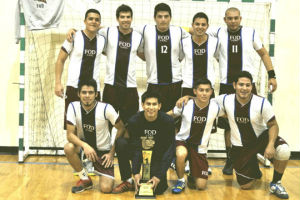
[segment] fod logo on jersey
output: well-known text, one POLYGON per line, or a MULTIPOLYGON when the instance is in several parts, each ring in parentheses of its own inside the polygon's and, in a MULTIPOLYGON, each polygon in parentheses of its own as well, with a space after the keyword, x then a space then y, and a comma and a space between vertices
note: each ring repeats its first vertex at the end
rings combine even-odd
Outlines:
POLYGON ((119 47, 123 49, 127 49, 131 47, 131 44, 129 42, 119 41, 119 47))
POLYGON ((206 53, 206 49, 194 49, 194 54, 197 55, 202 55, 206 53))
POLYGON ((236 117, 236 119, 237 123, 244 124, 248 123, 250 121, 249 118, 245 117, 236 117))
POLYGON ((158 35, 158 41, 163 42, 167 42, 169 39, 170 38, 169 35, 158 35))
POLYGON ((241 37, 240 35, 230 35, 230 39, 229 37, 230 41, 235 42, 240 41, 241 37))
POLYGON ((207 119, 206 117, 200 116, 194 116, 193 118, 193 122, 199 124, 205 123, 207 119))
POLYGON ((155 135, 156 135, 156 130, 146 130, 148 129, 144 130, 144 134, 149 137, 151 137, 155 135))
POLYGON ((95 128, 95 127, 89 124, 83 124, 83 129, 86 131, 90 132, 94 132, 95 128))
POLYGON ((84 51, 84 55, 92 57, 93 56, 95 56, 97 52, 95 51, 97 50, 89 49, 85 49, 84 51))

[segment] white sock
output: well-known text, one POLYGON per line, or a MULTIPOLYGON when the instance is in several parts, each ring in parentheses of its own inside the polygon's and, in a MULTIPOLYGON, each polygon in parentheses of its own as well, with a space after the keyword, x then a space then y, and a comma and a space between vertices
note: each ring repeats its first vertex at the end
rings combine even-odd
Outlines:
POLYGON ((185 181, 184 176, 183 178, 177 180, 180 181, 185 183, 185 181))
POLYGON ((125 180, 131 184, 133 184, 133 182, 132 178, 128 178, 130 179, 125 180))
POLYGON ((79 173, 78 171, 79 176, 81 180, 88 180, 89 178, 88 177, 88 173, 85 169, 84 167, 79 173))

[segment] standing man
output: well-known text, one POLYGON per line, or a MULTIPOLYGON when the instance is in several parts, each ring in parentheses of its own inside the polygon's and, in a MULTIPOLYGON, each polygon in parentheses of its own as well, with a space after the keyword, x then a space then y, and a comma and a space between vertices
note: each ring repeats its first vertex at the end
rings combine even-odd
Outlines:
POLYGON ((144 110, 131 117, 128 123, 127 129, 130 137, 130 141, 132 148, 133 155, 132 160, 132 172, 134 176, 136 190, 139 186, 139 182, 141 179, 140 171, 143 160, 142 157, 142 149, 151 150, 152 154, 150 168, 150 179, 149 181, 152 185, 155 194, 161 194, 168 188, 167 179, 167 171, 169 167, 175 151, 175 139, 174 135, 175 131, 174 122, 172 118, 163 112, 159 111, 161 107, 160 95, 158 93, 147 91, 142 96, 142 106, 144 110))
POLYGON ((231 130, 231 141, 232 145, 231 156, 234 170, 235 169, 237 180, 242 189, 250 189, 254 184, 256 179, 258 179, 262 176, 260 170, 256 154, 260 153, 272 161, 274 168, 273 180, 270 184, 270 192, 280 198, 287 199, 288 195, 281 183, 281 179, 288 162, 290 155, 290 151, 288 145, 282 138, 278 136, 279 128, 271 105, 267 99, 256 95, 251 92, 253 88, 253 82, 252 75, 246 71, 242 71, 238 73, 236 78, 233 83, 235 94, 226 95, 222 95, 217 98, 219 104, 226 113, 228 118, 231 130))
POLYGON ((208 174, 207 149, 212 128, 216 117, 220 115, 220 110, 218 105, 214 100, 210 100, 213 91, 211 83, 208 79, 204 78, 198 80, 194 83, 194 87, 193 91, 197 98, 188 101, 187 105, 180 108, 176 106, 175 108, 167 113, 168 114, 174 117, 182 116, 182 122, 180 130, 176 137, 176 169, 178 180, 172 191, 175 195, 181 193, 185 188, 184 172, 186 159, 188 158, 192 175, 188 179, 188 186, 192 188, 205 189, 207 184, 208 174))
POLYGON ((174 26, 170 26, 171 16, 172 18, 171 9, 166 3, 160 3, 155 6, 154 13, 154 19, 157 25, 145 25, 142 30, 140 30, 143 36, 143 53, 139 54, 142 58, 145 58, 146 62, 147 77, 148 86, 147 91, 156 91, 161 95, 162 111, 166 112, 172 109, 175 105, 176 101, 180 98, 181 94, 182 75, 181 70, 182 50, 181 39, 185 38, 189 35, 187 32, 179 27, 174 26))
POLYGON ((95 173, 102 177, 99 179, 100 191, 106 193, 110 193, 112 190, 114 182, 114 175, 113 158, 115 151, 114 145, 111 145, 111 136, 109 130, 109 122, 118 130, 116 138, 118 138, 124 131, 124 126, 118 115, 110 104, 102 103, 95 100, 97 96, 97 82, 93 79, 83 79, 79 81, 78 90, 78 94, 80 101, 72 102, 69 105, 67 115, 67 138, 69 142, 65 145, 64 149, 67 159, 75 171, 78 172, 80 179, 72 189, 72 193, 78 193, 88 189, 91 189, 93 184, 91 178, 87 175, 87 171, 83 168, 78 154, 83 151, 87 158, 89 160, 93 162, 95 173))
POLYGON ((105 53, 107 55, 106 72, 104 83, 105 83, 103 94, 103 101, 111 104, 120 115, 122 121, 126 123, 128 119, 138 111, 139 105, 136 78, 136 72, 135 63, 138 49, 141 43, 142 36, 131 28, 133 14, 132 9, 128 6, 123 4, 116 9, 116 16, 119 26, 113 27, 103 28, 99 30, 99 34, 103 35, 106 38, 107 42, 105 53))
POLYGON ((78 101, 79 99, 77 95, 78 93, 77 86, 80 80, 85 79, 95 79, 97 82, 98 93, 97 98, 100 102, 100 59, 103 49, 105 45, 105 38, 102 36, 96 34, 100 26, 101 18, 100 12, 95 9, 90 9, 86 11, 84 23, 85 23, 85 29, 77 32, 74 37, 74 42, 65 41, 59 53, 56 64, 55 69, 55 94, 58 96, 63 98, 65 95, 65 114, 64 127, 66 130, 66 113, 69 103, 73 101, 78 101), (64 96, 64 89, 61 82, 61 78, 64 67, 65 62, 69 55, 70 61, 68 71, 68 75, 66 93, 64 96))
MULTIPOLYGON (((252 50, 255 50, 262 60, 268 73, 269 77, 268 86, 271 92, 275 92, 277 85, 274 69, 270 58, 259 37, 259 35, 255 29, 241 26, 241 18, 239 9, 232 7, 226 10, 224 20, 227 26, 225 29, 225 27, 219 28, 215 35, 219 39, 218 50, 218 55, 220 71, 220 81, 221 81, 219 94, 231 94, 235 92, 233 88, 233 81, 236 74, 243 70, 249 71, 254 78, 253 89, 252 93, 256 94, 255 82, 258 76, 258 70, 254 67, 252 50)), ((227 154, 227 159, 225 167, 223 169, 223 173, 227 175, 232 175, 232 165, 229 157, 229 153, 231 149, 230 136, 230 129, 228 123, 224 118, 220 118, 218 126, 223 129, 225 129, 225 142, 227 154)))
POLYGON ((186 38, 182 40, 183 50, 185 58, 185 63, 182 72, 183 76, 182 77, 183 81, 182 88, 182 96, 188 95, 195 96, 193 86, 196 81, 201 78, 205 78, 209 79, 213 87, 215 82, 215 72, 213 64, 217 46, 217 40, 215 37, 209 36, 206 32, 209 26, 208 22, 208 18, 206 14, 202 12, 194 14, 192 25, 193 35, 186 38))

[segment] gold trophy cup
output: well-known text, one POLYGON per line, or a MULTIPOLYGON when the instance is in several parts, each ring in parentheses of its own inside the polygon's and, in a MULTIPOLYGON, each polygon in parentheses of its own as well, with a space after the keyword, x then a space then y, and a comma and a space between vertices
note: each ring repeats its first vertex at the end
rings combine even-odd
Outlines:
POLYGON ((138 189, 137 193, 135 194, 135 198, 138 199, 155 199, 155 195, 153 190, 152 187, 151 189, 152 185, 151 183, 147 183, 150 179, 150 170, 152 151, 150 150, 143 150, 142 153, 143 157, 142 170, 142 178, 140 181, 140 186, 138 189))

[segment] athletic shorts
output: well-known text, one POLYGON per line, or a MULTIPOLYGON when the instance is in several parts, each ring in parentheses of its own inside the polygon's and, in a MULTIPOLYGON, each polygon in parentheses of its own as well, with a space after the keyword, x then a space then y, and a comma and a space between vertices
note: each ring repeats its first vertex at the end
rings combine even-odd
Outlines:
POLYGON ((198 145, 195 145, 187 143, 184 141, 178 141, 177 139, 176 144, 176 146, 183 146, 187 148, 188 152, 188 157, 191 174, 193 177, 197 178, 208 179, 208 162, 206 156, 206 154, 201 154, 197 152, 198 148, 198 145))
MULTIPOLYGON (((67 86, 66 89, 65 107, 64 118, 64 128, 66 131, 66 123, 67 125, 66 120, 67 110, 70 103, 74 101, 80 101, 80 100, 78 96, 78 89, 71 86, 67 86)), ((99 91, 98 92, 98 96, 96 98, 97 101, 100 101, 100 97, 101 95, 99 91)))
POLYGON ((105 159, 101 159, 101 157, 105 154, 109 152, 110 151, 97 151, 97 153, 98 157, 96 162, 93 162, 94 170, 94 172, 95 174, 100 176, 104 176, 114 179, 114 165, 111 167, 105 168, 102 164, 104 160, 105 159))
POLYGON ((161 106, 161 111, 166 112, 167 112, 173 109, 177 101, 181 96, 181 86, 182 82, 180 80, 180 82, 164 85, 148 84, 147 91, 152 91, 156 92, 160 94, 162 107, 161 106))
MULTIPOLYGON (((187 96, 185 95, 194 96, 196 95, 193 93, 193 88, 182 88, 182 96, 187 96)), ((215 118, 211 132, 212 133, 216 133, 217 131, 217 122, 215 118)), ((214 90, 212 94, 211 97, 212 98, 216 97, 215 96, 214 90)))
MULTIPOLYGON (((235 91, 232 84, 222 84, 221 82, 220 87, 219 95, 226 94, 234 94, 235 92, 235 91)), ((230 128, 229 124, 228 119, 223 117, 219 117, 218 120, 218 124, 216 125, 220 128, 225 129, 225 131, 231 130, 230 129, 230 128)), ((257 94, 257 92, 256 88, 255 83, 251 84, 253 85, 252 92, 253 94, 257 94)))
MULTIPOLYGON (((266 149, 269 139, 268 130, 266 130, 259 136, 256 143, 255 144, 248 147, 232 146, 231 154, 231 158, 236 175, 239 185, 243 185, 246 184, 255 179, 259 179, 260 175, 259 166, 257 158, 257 153, 264 155, 265 147, 266 149)), ((283 144, 288 144, 282 138, 278 136, 275 142, 274 148, 278 148, 276 147, 283 144)), ((272 158, 270 161, 273 162, 272 158)))
POLYGON ((129 118, 138 112, 139 108, 139 98, 137 90, 137 88, 127 88, 118 86, 114 86, 107 84, 106 83, 103 92, 103 102, 111 104, 117 112, 119 112, 120 117, 125 124, 129 118))

